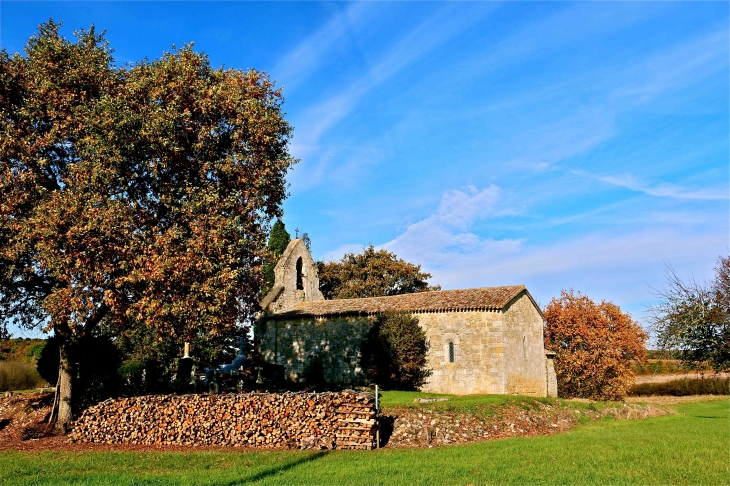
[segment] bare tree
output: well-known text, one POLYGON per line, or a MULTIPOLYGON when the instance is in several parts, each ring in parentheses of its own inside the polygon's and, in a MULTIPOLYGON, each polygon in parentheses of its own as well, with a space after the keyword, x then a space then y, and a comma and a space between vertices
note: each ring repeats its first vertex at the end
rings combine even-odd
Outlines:
POLYGON ((717 372, 730 370, 730 311, 728 303, 730 302, 730 258, 721 256, 715 269, 716 273, 714 280, 703 283, 694 280, 684 281, 677 275, 671 266, 667 266, 665 288, 653 292, 661 301, 650 309, 652 320, 652 328, 658 339, 660 348, 678 351, 680 357, 690 368, 699 369, 708 367, 717 372))

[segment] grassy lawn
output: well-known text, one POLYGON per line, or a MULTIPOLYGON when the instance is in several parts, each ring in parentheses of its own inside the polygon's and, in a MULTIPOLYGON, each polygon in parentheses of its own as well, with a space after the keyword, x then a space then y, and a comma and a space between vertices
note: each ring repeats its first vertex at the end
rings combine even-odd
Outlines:
MULTIPOLYGON (((730 484, 730 405, 727 400, 678 405, 679 414, 638 421, 603 421, 580 426, 571 432, 560 435, 509 439, 468 445, 426 449, 364 451, 308 452, 239 452, 142 453, 124 452, 108 453, 94 452, 80 453, 44 452, 32 453, 12 452, 0 453, 0 484, 199 484, 222 485, 247 484, 494 484, 730 484)), ((406 397, 392 396, 392 407, 399 399, 405 407, 406 397)))
POLYGON ((532 403, 536 402, 551 403, 560 400, 551 398, 505 395, 460 395, 460 396, 418 392, 394 391, 381 392, 380 406, 385 409, 396 407, 414 408, 425 407, 434 410, 441 408, 467 409, 471 407, 498 405, 503 405, 509 403, 532 403), (419 403, 414 403, 414 399, 419 398, 439 398, 441 397, 448 398, 448 401, 441 402, 419 403))
MULTIPOLYGON (((388 410, 408 408, 414 409, 423 408, 435 411, 450 412, 470 411, 477 412, 513 403, 526 409, 536 406, 541 403, 552 404, 566 402, 566 400, 556 398, 538 397, 519 395, 463 395, 457 396, 418 392, 389 391, 381 393, 380 408, 387 414, 388 410), (415 398, 439 398, 441 397, 448 398, 448 401, 438 402, 414 403, 415 398)), ((596 409, 616 406, 616 402, 596 402, 570 401, 572 408, 591 408, 596 409)))

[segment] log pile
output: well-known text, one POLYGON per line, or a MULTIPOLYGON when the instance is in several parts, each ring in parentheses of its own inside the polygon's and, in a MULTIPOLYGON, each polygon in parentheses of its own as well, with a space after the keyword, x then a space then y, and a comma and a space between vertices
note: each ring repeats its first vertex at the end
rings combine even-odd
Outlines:
POLYGON ((347 391, 335 393, 231 394, 221 395, 145 396, 106 401, 87 409, 74 424, 69 439, 73 442, 237 446, 276 449, 373 449, 376 426, 373 394, 347 391))
POLYGON ((366 402, 353 402, 341 404, 336 410, 338 427, 335 435, 336 439, 337 449, 372 449, 374 439, 376 430, 376 412, 373 402, 366 402))

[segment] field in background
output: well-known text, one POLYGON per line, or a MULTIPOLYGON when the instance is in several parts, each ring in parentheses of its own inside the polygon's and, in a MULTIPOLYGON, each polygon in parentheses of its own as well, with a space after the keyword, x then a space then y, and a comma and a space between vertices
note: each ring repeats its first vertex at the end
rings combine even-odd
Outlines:
POLYGON ((664 374, 671 373, 682 373, 687 371, 687 369, 680 360, 668 359, 649 359, 646 363, 642 364, 637 362, 633 362, 629 365, 636 376, 664 374))
MULTIPOLYGON (((729 442, 727 431, 730 407, 726 399, 676 406, 679 414, 637 421, 609 420, 580 426, 573 431, 559 435, 508 439, 467 445, 420 449, 321 452, 207 451, 178 453, 168 452, 0 452, 4 484, 202 484, 221 485, 250 484, 342 484, 346 485, 401 484, 535 484, 539 483, 602 484, 727 484, 730 473, 727 458, 729 442)), ((407 397, 394 395, 390 401, 406 405, 407 397)))
POLYGON ((5 340, 0 340, 0 392, 29 389, 43 386, 46 384, 36 370, 36 362, 45 343, 44 339, 16 338, 5 340))
POLYGON ((26 390, 40 387, 46 384, 44 380, 40 376, 37 371, 34 363, 25 363, 14 361, 0 361, 0 392, 19 390, 26 390))
POLYGON ((40 353, 46 341, 43 339, 19 338, 12 338, 5 340, 0 340, 0 361, 12 361, 28 363, 33 362, 40 357, 40 353))

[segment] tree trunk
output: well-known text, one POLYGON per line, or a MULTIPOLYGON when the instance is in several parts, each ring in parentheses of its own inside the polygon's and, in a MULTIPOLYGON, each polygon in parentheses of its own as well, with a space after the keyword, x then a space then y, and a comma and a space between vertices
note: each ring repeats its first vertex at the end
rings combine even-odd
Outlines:
POLYGON ((60 361, 59 359, 58 414, 55 428, 57 432, 66 433, 72 419, 72 390, 73 380, 75 376, 76 367, 71 350, 71 344, 65 339, 61 338, 59 341, 60 361))

